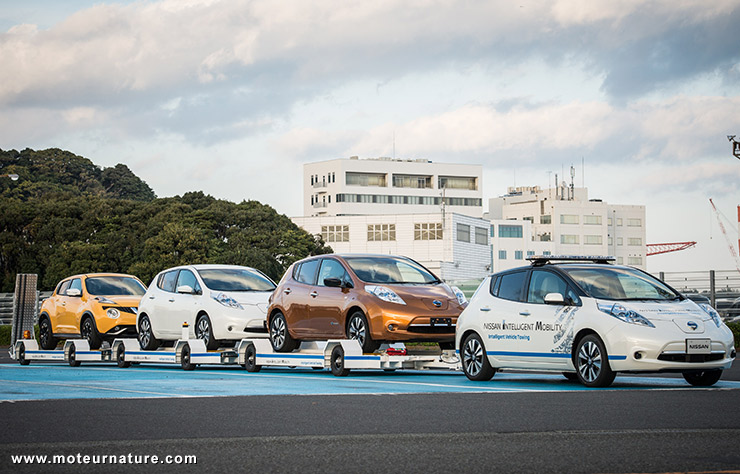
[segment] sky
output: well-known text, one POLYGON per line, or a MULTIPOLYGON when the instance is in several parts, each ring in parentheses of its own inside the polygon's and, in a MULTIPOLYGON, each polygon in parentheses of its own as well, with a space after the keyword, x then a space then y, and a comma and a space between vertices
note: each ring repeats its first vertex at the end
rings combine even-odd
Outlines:
POLYGON ((505 194, 508 186, 546 186, 555 175, 576 167, 575 184, 589 187, 589 196, 615 204, 645 204, 648 243, 698 241, 695 249, 648 258, 648 271, 732 270, 736 267, 708 200, 713 197, 737 253, 737 207, 740 203, 740 159, 734 157, 727 136, 740 134, 740 0, 568 0, 362 0, 164 0, 160 1, 0 0, 0 149, 62 148, 107 167, 124 162, 162 198, 197 190, 230 201, 259 200, 292 217, 302 214, 302 164, 357 155, 363 159, 384 156, 440 162, 483 164, 484 211, 489 198, 505 194))

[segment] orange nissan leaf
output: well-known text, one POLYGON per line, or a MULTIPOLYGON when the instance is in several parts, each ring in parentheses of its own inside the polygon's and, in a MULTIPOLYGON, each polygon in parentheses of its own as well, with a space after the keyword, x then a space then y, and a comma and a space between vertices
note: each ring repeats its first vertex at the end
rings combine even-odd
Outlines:
POLYGON ((275 351, 286 352, 294 350, 302 340, 325 340, 335 338, 356 338, 366 353, 373 352, 384 342, 396 342, 429 341, 438 342, 444 347, 452 347, 457 318, 468 303, 460 289, 449 286, 420 264, 406 257, 382 255, 340 255, 332 254, 306 258, 293 264, 288 270, 271 296, 267 322, 270 340, 275 351))

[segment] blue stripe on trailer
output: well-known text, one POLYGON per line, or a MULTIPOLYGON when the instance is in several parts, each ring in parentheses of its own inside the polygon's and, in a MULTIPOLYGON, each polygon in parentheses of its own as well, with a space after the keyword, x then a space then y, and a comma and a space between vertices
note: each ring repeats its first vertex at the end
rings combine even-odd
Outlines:
POLYGON ((125 354, 134 355, 169 355, 174 356, 176 352, 172 351, 125 351, 125 354))
POLYGON ((324 360, 324 355, 301 354, 279 353, 273 353, 267 354, 261 353, 257 353, 255 356, 265 358, 287 358, 310 359, 315 359, 324 360))
POLYGON ((193 353, 189 355, 192 357, 201 357, 216 356, 220 356, 220 353, 216 352, 212 353, 193 353))
POLYGON ((346 355, 344 360, 380 360, 380 356, 368 356, 362 355, 364 356, 358 356, 346 355))
POLYGON ((35 350, 37 351, 31 350, 27 350, 26 349, 25 354, 39 354, 50 355, 63 354, 63 351, 51 350, 35 350))

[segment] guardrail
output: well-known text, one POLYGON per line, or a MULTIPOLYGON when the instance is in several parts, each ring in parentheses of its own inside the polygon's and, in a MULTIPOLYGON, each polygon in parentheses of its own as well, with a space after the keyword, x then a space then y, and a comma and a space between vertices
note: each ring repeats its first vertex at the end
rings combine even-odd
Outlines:
MULTIPOLYGON (((14 293, 0 293, 0 325, 12 325, 14 293)), ((46 292, 38 292, 38 307, 40 307, 42 301, 51 296, 52 292, 50 290, 46 292)))

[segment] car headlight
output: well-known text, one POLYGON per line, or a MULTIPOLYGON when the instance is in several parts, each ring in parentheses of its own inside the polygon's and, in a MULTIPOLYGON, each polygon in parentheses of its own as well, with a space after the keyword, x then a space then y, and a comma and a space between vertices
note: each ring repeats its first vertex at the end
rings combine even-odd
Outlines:
POLYGON ((243 306, 231 297, 223 293, 211 293, 211 297, 218 302, 223 305, 231 308, 240 309, 244 310, 243 306))
POLYGON ((116 302, 111 300, 107 298, 102 296, 99 296, 95 298, 102 304, 117 304, 116 302))
POLYGON ((450 288, 457 298, 459 304, 462 305, 466 304, 468 302, 464 294, 459 288, 455 286, 451 286, 450 288))
POLYGON ((388 288, 383 286, 373 285, 366 285, 365 289, 368 293, 372 294, 382 300, 388 302, 405 305, 405 301, 400 297, 392 290, 388 288))
POLYGON ((721 318, 719 314, 711 305, 707 303, 698 303, 698 306, 704 310, 712 319, 715 324, 718 328, 721 326, 722 322, 721 318))
POLYGON ((109 308, 108 310, 107 308, 106 314, 109 318, 114 319, 118 319, 120 315, 120 312, 115 308, 109 308))
POLYGON ((601 311, 625 322, 644 326, 653 328, 655 327, 648 319, 636 312, 628 309, 621 304, 620 303, 610 304, 597 303, 598 309, 601 311))

